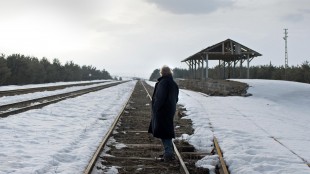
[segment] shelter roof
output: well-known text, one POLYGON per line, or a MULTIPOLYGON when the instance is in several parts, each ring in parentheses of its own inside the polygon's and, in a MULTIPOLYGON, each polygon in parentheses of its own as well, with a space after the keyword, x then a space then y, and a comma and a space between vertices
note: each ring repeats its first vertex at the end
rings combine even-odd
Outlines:
POLYGON ((262 56, 263 55, 233 40, 229 39, 226 40, 221 42, 214 45, 208 47, 190 56, 181 62, 185 62, 191 60, 203 60, 206 58, 206 54, 208 54, 208 60, 219 60, 230 61, 243 59, 247 59, 247 55, 249 55, 249 58, 253 58, 258 56, 262 56))

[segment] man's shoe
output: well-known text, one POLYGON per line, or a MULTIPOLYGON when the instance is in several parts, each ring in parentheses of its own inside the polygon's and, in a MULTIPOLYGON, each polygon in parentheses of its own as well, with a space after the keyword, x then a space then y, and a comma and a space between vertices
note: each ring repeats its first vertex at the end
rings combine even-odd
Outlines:
POLYGON ((172 155, 164 155, 163 160, 164 158, 164 162, 171 162, 175 160, 176 159, 174 155, 175 154, 170 154, 172 155))

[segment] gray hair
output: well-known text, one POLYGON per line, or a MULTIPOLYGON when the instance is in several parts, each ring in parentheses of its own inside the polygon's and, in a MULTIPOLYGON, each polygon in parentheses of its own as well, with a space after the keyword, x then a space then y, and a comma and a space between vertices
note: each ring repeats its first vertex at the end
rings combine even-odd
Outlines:
POLYGON ((160 75, 163 76, 172 75, 173 73, 171 69, 166 65, 164 65, 160 70, 160 75))

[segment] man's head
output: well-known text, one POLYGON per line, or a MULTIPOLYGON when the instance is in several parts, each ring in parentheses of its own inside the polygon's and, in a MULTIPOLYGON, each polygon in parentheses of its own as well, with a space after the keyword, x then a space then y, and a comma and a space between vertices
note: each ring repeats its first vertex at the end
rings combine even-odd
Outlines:
POLYGON ((164 65, 160 70, 160 74, 161 76, 165 76, 172 75, 173 74, 171 69, 166 65, 164 65))

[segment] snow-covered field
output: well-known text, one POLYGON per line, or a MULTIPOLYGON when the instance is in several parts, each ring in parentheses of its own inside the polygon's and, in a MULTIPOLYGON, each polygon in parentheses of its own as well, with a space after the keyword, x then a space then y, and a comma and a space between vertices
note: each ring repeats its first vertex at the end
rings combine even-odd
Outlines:
POLYGON ((71 174, 82 173, 88 162, 99 144, 101 139, 105 134, 125 103, 128 99, 135 85, 136 81, 131 81, 119 85, 66 100, 47 106, 43 108, 29 111, 5 118, 0 119, 0 174, 14 173, 33 174, 38 173, 42 174, 49 173, 56 173, 71 174))
MULTIPOLYGON (((310 85, 301 83, 269 80, 239 80, 247 83, 251 86, 248 91, 254 96, 246 97, 210 97, 204 94, 187 90, 180 90, 179 101, 187 110, 186 117, 192 119, 195 131, 194 135, 183 135, 182 138, 186 139, 196 147, 199 151, 210 152, 214 134, 217 137, 227 163, 232 174, 270 174, 278 173, 293 174, 310 174, 310 169, 300 158, 310 161, 310 139, 309 135, 310 111, 309 105, 310 101, 310 85), (272 137, 276 138, 282 145, 275 141, 272 137)), ((127 100, 136 82, 132 81, 120 85, 67 100, 35 110, 0 119, 0 174, 15 173, 81 173, 87 164, 102 137, 106 132, 123 105, 127 100)), ((213 169, 218 160, 218 156, 208 156, 197 162, 196 166, 204 166, 213 169)))
MULTIPOLYGON (((254 95, 250 97, 212 97, 196 92, 185 90, 180 90, 179 101, 187 110, 187 118, 192 119, 195 131, 194 136, 183 135, 182 138, 186 139, 200 151, 209 152, 213 148, 211 146, 214 134, 218 139, 219 143, 224 154, 224 158, 229 166, 230 174, 284 174, 310 174, 310 169, 300 157, 306 160, 310 163, 310 126, 310 85, 302 83, 270 80, 235 80, 245 82, 251 86, 247 92, 254 95), (274 140, 272 137, 276 138, 282 145, 274 140), (297 154, 293 154, 292 151, 297 154)), ((195 164, 213 169, 218 160, 217 156, 207 156, 195 164)))
MULTIPOLYGON (((181 90, 180 101, 187 109, 188 118, 192 119, 194 124, 195 134, 191 136, 187 137, 189 141, 204 150, 209 150, 207 147, 211 144, 213 134, 218 138, 221 147, 224 154, 224 158, 227 163, 232 174, 239 174, 283 173, 310 174, 310 168, 298 157, 290 151, 293 151, 310 163, 310 131, 309 127, 310 119, 310 85, 301 83, 280 81, 264 80, 237 80, 248 83, 251 86, 248 91, 254 95, 250 97, 207 97, 196 92, 181 90), (281 145, 270 137, 274 137, 284 145, 281 145), (212 123, 214 134, 211 129, 208 123, 212 123)), ((214 160, 206 158, 199 162, 200 165, 214 165, 214 160)))

